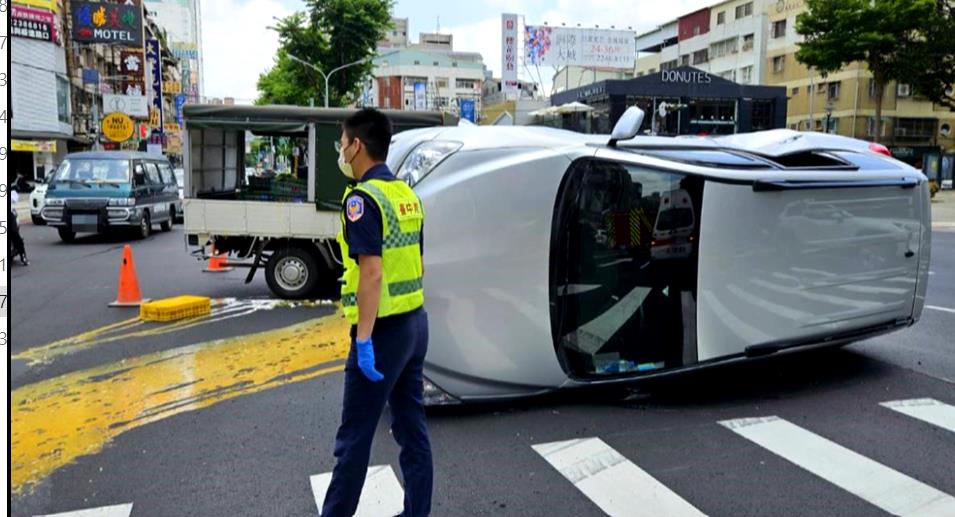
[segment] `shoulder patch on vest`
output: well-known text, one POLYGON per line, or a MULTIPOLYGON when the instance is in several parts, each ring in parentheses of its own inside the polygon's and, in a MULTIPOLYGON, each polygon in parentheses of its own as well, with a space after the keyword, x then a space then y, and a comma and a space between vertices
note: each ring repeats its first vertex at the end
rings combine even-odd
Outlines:
POLYGON ((364 199, 359 195, 353 195, 346 200, 346 215, 350 222, 357 222, 364 214, 364 199))

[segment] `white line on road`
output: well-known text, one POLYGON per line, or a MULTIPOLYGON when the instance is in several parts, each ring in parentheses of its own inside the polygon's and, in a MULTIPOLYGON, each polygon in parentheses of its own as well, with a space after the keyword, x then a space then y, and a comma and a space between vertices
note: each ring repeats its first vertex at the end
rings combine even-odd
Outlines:
POLYGON ((955 309, 937 306, 931 305, 925 305, 925 308, 940 311, 952 313, 955 313, 955 309))
POLYGON ((955 498, 949 495, 778 417, 772 416, 759 418, 745 418, 718 422, 738 434, 812 473, 859 497, 891 514, 905 516, 939 517, 955 515, 955 498))
POLYGON ((702 516, 701 512, 657 480, 625 458, 599 438, 587 438, 534 445, 532 448, 602 510, 610 516, 702 516))
POLYGON ((906 415, 943 428, 955 433, 955 407, 930 398, 899 400, 880 403, 880 405, 906 415))
POLYGON ((132 503, 103 507, 46 515, 36 517, 128 517, 131 513, 133 505, 132 503))
MULTIPOLYGON (((391 467, 387 465, 369 467, 366 476, 355 517, 392 517, 402 513, 404 506, 404 493, 401 485, 391 467)), ((311 476, 310 481, 317 508, 321 512, 323 502, 331 481, 332 473, 324 473, 311 476)))

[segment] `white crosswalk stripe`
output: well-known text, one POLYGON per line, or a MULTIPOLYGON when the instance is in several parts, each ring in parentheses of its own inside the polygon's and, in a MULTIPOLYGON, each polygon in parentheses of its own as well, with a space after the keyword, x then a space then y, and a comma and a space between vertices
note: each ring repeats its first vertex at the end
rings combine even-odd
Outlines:
MULTIPOLYGON (((365 482, 354 517, 392 517, 403 512, 404 505, 404 494, 403 489, 395 473, 389 465, 379 465, 368 468, 365 482)), ((310 482, 318 512, 321 512, 321 508, 331 481, 332 472, 310 476, 310 482)))
POLYGON ((597 437, 540 444, 531 447, 602 510, 612 516, 699 516, 704 515, 685 500, 621 455, 597 437))
POLYGON ((720 424, 751 441, 804 469, 857 496, 893 515, 907 516, 942 517, 955 515, 955 498, 947 494, 837 444, 776 416, 748 418, 721 421, 720 424))
POLYGON ((930 398, 923 398, 921 399, 912 399, 891 401, 880 403, 880 405, 906 415, 943 428, 955 433, 955 407, 930 398))
POLYGON ((102 507, 52 514, 48 514, 36 517, 129 517, 133 507, 133 503, 124 504, 102 507))

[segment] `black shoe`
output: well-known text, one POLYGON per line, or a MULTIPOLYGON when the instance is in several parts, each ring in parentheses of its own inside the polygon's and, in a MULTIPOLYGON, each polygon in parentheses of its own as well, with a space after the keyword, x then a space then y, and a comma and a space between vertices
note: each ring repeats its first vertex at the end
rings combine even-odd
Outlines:
POLYGON ((29 264, 29 262, 25 254, 21 254, 20 256, 20 260, 23 266, 28 266, 29 264))

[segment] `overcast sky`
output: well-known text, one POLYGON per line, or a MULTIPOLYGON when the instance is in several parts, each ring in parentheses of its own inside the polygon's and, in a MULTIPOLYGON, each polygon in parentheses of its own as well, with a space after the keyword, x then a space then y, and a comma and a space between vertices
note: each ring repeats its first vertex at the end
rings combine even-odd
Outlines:
MULTIPOLYGON (((522 23, 560 25, 560 24, 624 28, 630 27, 639 32, 644 32, 679 16, 717 2, 713 0, 483 0, 461 2, 442 2, 431 0, 398 0, 394 9, 395 16, 409 19, 411 41, 416 41, 419 32, 431 32, 439 28, 441 32, 454 34, 454 50, 478 52, 483 55, 485 64, 498 77, 501 66, 500 17, 502 12, 513 12, 523 16, 522 23)), ((305 7, 301 0, 201 0, 205 95, 211 97, 233 97, 240 101, 250 101, 256 97, 256 81, 259 74, 271 67, 277 46, 277 34, 267 29, 275 17, 282 17, 305 7)), ((542 71, 545 83, 549 84, 553 69, 542 71)), ((522 68, 520 77, 537 81, 536 70, 530 78, 522 68)))

